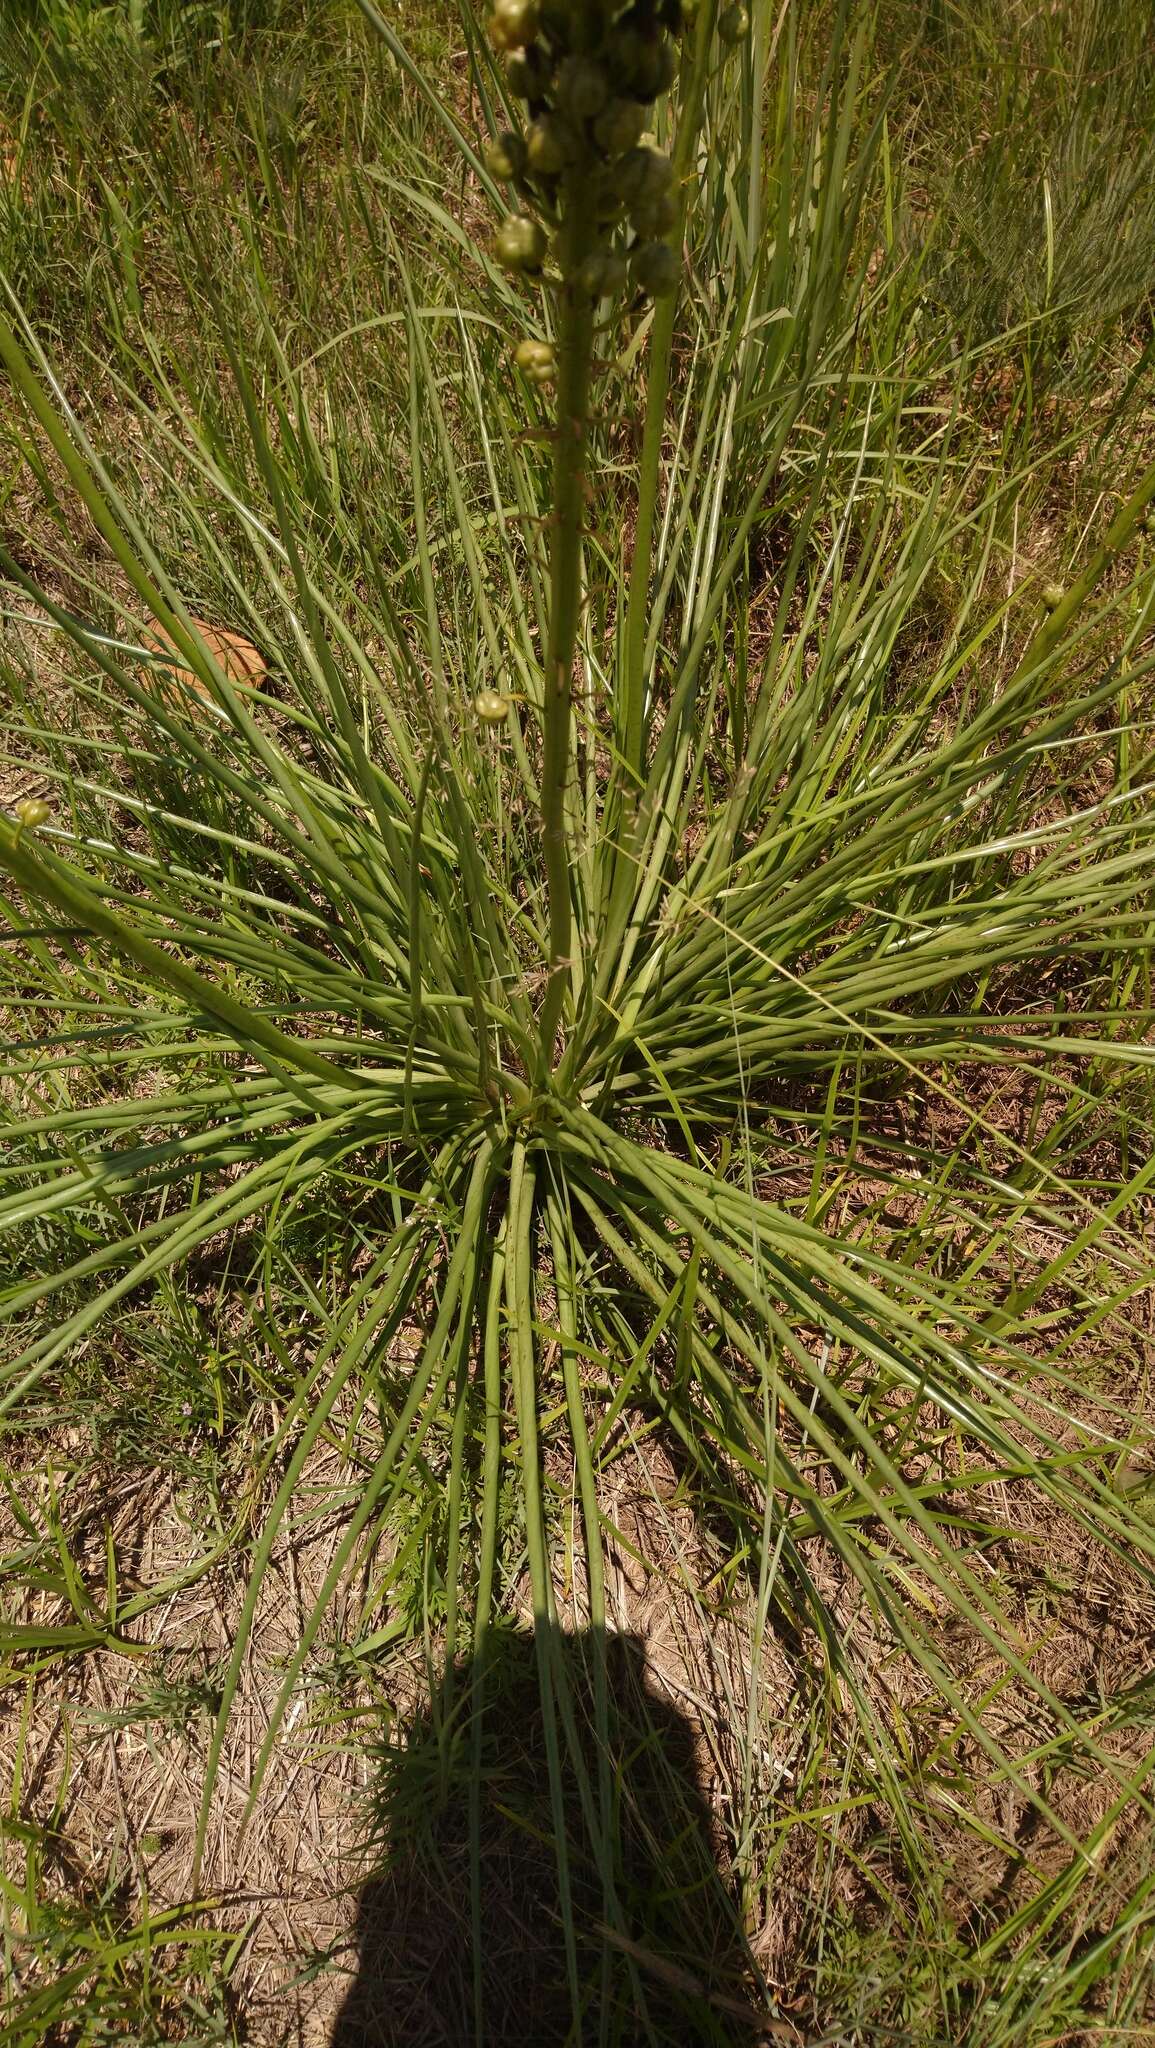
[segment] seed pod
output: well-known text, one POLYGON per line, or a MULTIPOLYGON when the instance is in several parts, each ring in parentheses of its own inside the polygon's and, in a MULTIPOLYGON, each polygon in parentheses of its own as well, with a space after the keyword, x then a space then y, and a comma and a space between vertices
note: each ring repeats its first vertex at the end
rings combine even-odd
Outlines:
POLYGON ((677 204, 672 193, 667 191, 651 197, 647 196, 629 211, 631 223, 638 235, 647 239, 661 240, 667 236, 676 224, 678 213, 677 204))
POLYGON ((490 38, 498 49, 510 50, 524 47, 532 42, 540 27, 540 12, 537 0, 495 0, 494 11, 488 25, 490 38))
POLYGON ((522 137, 512 131, 504 131, 487 146, 484 159, 487 168, 493 177, 507 182, 523 175, 526 161, 526 144, 522 137))
POLYGON ((640 61, 645 41, 642 31, 627 19, 620 21, 611 33, 607 50, 607 59, 614 88, 618 92, 624 93, 632 91, 634 73, 640 61))
POLYGON ((593 186, 592 203, 597 220, 605 227, 621 219, 625 208, 618 192, 615 173, 616 167, 604 166, 595 177, 593 186))
POLYGON ((668 39, 660 37, 646 47, 644 60, 634 75, 633 88, 638 100, 651 102, 670 90, 677 76, 678 68, 677 57, 668 39))
POLYGON ((537 102, 546 96, 552 80, 553 68, 549 57, 539 44, 532 44, 528 48, 514 52, 507 60, 506 73, 510 89, 517 97, 532 102, 537 102))
POLYGON ((497 726, 508 721, 511 707, 509 698, 494 689, 486 689, 479 692, 474 701, 474 708, 477 715, 484 723, 497 726))
POLYGON ((565 59, 557 71, 557 103, 576 120, 590 120, 601 112, 609 96, 609 83, 601 65, 584 56, 574 55, 565 59))
POLYGON ((617 250, 605 250, 592 253, 582 265, 578 275, 578 280, 583 290, 595 299, 617 296, 624 288, 627 277, 626 261, 617 250))
POLYGON ((594 137, 600 147, 611 157, 622 156, 637 144, 645 126, 645 109, 637 100, 615 98, 608 102, 593 124, 594 137))
POLYGON ((21 830, 34 831, 47 822, 52 816, 51 807, 41 799, 25 798, 18 801, 13 808, 13 814, 21 830))
POLYGON ((642 146, 630 150, 622 159, 617 169, 615 181, 617 192, 624 203, 631 208, 657 197, 668 190, 672 179, 672 166, 669 159, 653 148, 642 146))
POLYGON ((526 337, 520 342, 514 352, 516 364, 531 383, 544 385, 552 381, 556 371, 556 361, 555 352, 551 344, 526 337))
POLYGON ((666 38, 641 26, 624 25, 612 38, 609 49, 609 63, 614 89, 647 104, 669 89, 677 73, 677 60, 666 38))
POLYGON ((1049 612, 1055 611, 1063 601, 1064 592, 1061 586, 1053 582, 1045 585, 1041 593, 1042 603, 1049 612))
POLYGON ((669 295, 675 291, 679 280, 680 266, 674 250, 668 243, 651 241, 638 244, 631 257, 631 271, 636 288, 655 298, 669 295))
POLYGON ((725 8, 719 16, 717 24, 718 34, 723 41, 731 45, 736 44, 745 38, 749 29, 749 14, 745 5, 735 4, 725 8))
POLYGON ((536 178, 548 178, 557 177, 573 153, 574 138, 572 133, 558 117, 552 114, 544 114, 534 120, 526 131, 526 159, 529 170, 536 178))
POLYGON ((530 216, 523 214, 513 214, 500 224, 494 242, 495 253, 502 266, 512 273, 534 273, 540 270, 546 251, 546 236, 540 224, 530 216))

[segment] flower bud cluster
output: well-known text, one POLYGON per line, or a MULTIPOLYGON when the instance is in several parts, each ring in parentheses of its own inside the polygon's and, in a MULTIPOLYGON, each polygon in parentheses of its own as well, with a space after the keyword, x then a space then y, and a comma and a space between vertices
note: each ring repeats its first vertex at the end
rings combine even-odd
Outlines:
POLYGON ((51 806, 41 799, 31 798, 22 798, 16 802, 13 808, 13 815, 22 831, 35 831, 51 819, 52 813, 51 806))
MULTIPOLYGON (((597 302, 619 299, 628 289, 654 297, 674 292, 681 269, 671 239, 679 217, 671 162, 645 134, 651 107, 673 84, 678 68, 677 44, 695 0, 636 0, 624 7, 603 0, 494 0, 488 34, 504 57, 512 93, 526 104, 523 128, 498 135, 486 154, 491 175, 512 187, 518 204, 497 230, 494 253, 508 271, 535 277, 550 263, 567 287, 597 302)), ((547 343, 521 344, 517 362, 531 382, 544 383, 553 372, 547 343)))

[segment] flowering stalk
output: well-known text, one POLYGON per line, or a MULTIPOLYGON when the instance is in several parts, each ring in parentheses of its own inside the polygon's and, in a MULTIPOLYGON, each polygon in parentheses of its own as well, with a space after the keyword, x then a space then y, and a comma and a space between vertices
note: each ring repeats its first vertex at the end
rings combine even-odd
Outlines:
POLYGON ((621 10, 600 0, 497 0, 489 26, 492 41, 507 55, 509 83, 528 108, 526 126, 497 136, 486 156, 491 173, 515 189, 519 206, 498 228, 495 251, 507 270, 543 280, 558 293, 556 345, 524 338, 514 358, 531 385, 557 384, 550 534, 550 615, 543 677, 541 824, 548 907, 548 975, 540 1015, 539 1082, 551 1072, 572 966, 572 878, 566 826, 566 798, 571 753, 573 668, 581 613, 583 541, 595 329, 632 285, 632 300, 674 292, 681 268, 668 238, 677 222, 670 161, 644 137, 648 108, 672 83, 678 69, 673 40, 684 29, 683 0, 636 0, 621 10))
MULTIPOLYGON (((550 1067, 569 977, 572 936, 572 906, 566 830, 566 795, 569 772, 574 658, 582 600, 582 548, 595 304, 588 292, 571 282, 563 283, 558 354, 557 426, 553 470, 549 633, 544 674, 542 808, 542 839, 547 885, 549 928, 549 974, 540 1019, 540 1053, 543 1070, 550 1067)), ((581 223, 581 190, 576 183, 567 194, 567 217, 578 227, 581 223)))

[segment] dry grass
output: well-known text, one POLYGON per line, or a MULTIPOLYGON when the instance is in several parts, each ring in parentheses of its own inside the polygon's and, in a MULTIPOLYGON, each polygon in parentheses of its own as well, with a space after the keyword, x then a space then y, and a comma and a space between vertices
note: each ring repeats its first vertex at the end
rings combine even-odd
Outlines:
MULTIPOLYGON (((430 1698, 425 1654, 417 1643, 356 1675, 332 1655, 359 1634, 367 1589, 362 1574, 350 1579, 331 1610, 327 1649, 314 1658, 280 1732, 259 1803, 245 1823, 253 1761, 308 1607, 324 1579, 343 1525, 339 1508, 303 1519, 278 1542, 263 1587, 213 1802, 200 1894, 223 1924, 251 1929, 232 1986, 253 2048, 311 2048, 352 2037, 352 2006, 334 2034, 357 1972, 357 1931, 366 1921, 364 1882, 373 1864, 366 1845, 394 1761, 412 1751, 427 1720, 430 1698)), ((232 1559, 168 1601, 131 1633, 140 1654, 93 1653, 43 1672, 30 1696, 12 1689, 0 1735, 0 1755, 23 1758, 22 1818, 52 1832, 56 1882, 71 1896, 117 1869, 126 1911, 147 1897, 155 1912, 192 1898, 192 1860, 210 1712, 246 1586, 232 1559)), ((603 1505, 617 1535, 608 1550, 613 1629, 644 1664, 650 1719, 676 1743, 698 1788, 710 1854, 720 1854, 742 1790, 734 1724, 750 1702, 749 1610, 733 1599, 713 1613, 695 1589, 694 1561, 704 1562, 702 1538, 667 1457, 652 1443, 624 1448, 609 1476, 603 1505)), ((188 1562, 190 1502, 173 1483, 142 1473, 123 1481, 109 1519, 126 1582, 152 1585, 188 1562)), ((419 1933, 444 1948, 447 1926, 423 1874, 411 1869, 392 1910, 409 1934, 392 1958, 391 2011, 402 1996, 426 2013, 426 2032, 406 2030, 397 2040, 434 2040, 447 2000, 461 1995, 462 1950, 454 1923, 438 1970, 455 1964, 459 1981, 423 1980, 419 1933)), ((502 1835, 505 1895, 486 1908, 508 1920, 523 1995, 551 1958, 552 1933, 541 1925, 542 1847, 502 1835)), ((531 1730, 537 1676, 518 1651, 495 1716, 497 1741, 524 1745, 525 1768, 540 1775, 543 1763, 531 1730)), ((77 1561, 97 1572, 109 1496, 90 1472, 91 1502, 71 1498, 71 1528, 91 1537, 77 1561)), ((340 1499, 350 1474, 335 1449, 327 1449, 307 1468, 301 1498, 340 1499)), ((588 1622, 580 1563, 556 1583, 559 1623, 578 1645, 588 1622)), ((71 1618, 62 1603, 30 1590, 8 1619, 49 1624, 71 1618)), ((530 1623, 528 1585, 521 1585, 510 1604, 530 1623)), ((83 1450, 79 1432, 56 1450, 69 1463, 83 1450)), ((36 1982, 35 1959, 24 1957, 28 1985, 36 1982)))
MULTIPOLYGON (((451 1779, 442 1806, 428 1779, 442 1693, 436 1636, 361 1664, 342 1661, 339 1646, 358 1641, 376 1571, 349 1576, 280 1731, 258 1805, 246 1822, 248 1786, 282 1676, 340 1537, 351 1470, 335 1444, 309 1464, 299 1499, 317 1503, 281 1534, 264 1581, 212 1807, 201 1893, 220 1923, 249 1931, 231 1987, 253 2048, 352 2048, 363 2040, 450 2044, 469 1995, 467 1816, 451 1779), (408 1819, 390 1834, 387 1812, 416 1770, 434 1851, 408 1819), (374 1840, 393 1844, 387 1875, 375 1878, 374 1840)), ((866 1799, 853 1715, 826 1730, 817 1778, 812 1750, 816 1675, 781 1616, 758 1628, 755 1590, 722 1536, 704 1524, 677 1460, 639 1415, 624 1417, 602 1473, 609 1623, 625 1650, 633 1707, 675 1763, 724 1899, 737 1883, 732 1844, 754 1839, 767 1882, 745 1887, 749 1958, 715 1956, 717 1982, 688 1970, 722 2014, 739 2008, 753 1967, 785 2017, 763 2034, 735 2017, 736 2039, 805 2039, 816 2022, 809 1958, 816 1899, 867 1925, 888 1893, 886 1802, 866 1799)), ((132 1629, 139 1656, 95 1652, 43 1672, 28 1695, 11 1691, 0 1753, 23 1764, 22 1818, 52 1830, 55 1882, 72 1894, 117 1870, 125 1908, 186 1903, 211 1710, 246 1588, 240 1561, 230 1558, 132 1629)), ((933 1690, 815 1539, 807 1558, 879 1719, 923 1753, 938 1725, 938 1771, 973 1788, 967 1827, 930 1790, 925 1819, 941 1846, 949 1914, 962 1935, 1012 1910, 1063 1867, 1070 1851, 962 1732, 949 1728, 933 1690)), ((1155 1594, 1122 1557, 1109 1564, 1029 1491, 986 1488, 977 1510, 1015 1535, 991 1541, 984 1554, 1033 1677, 1095 1729, 1095 1704, 1135 1685, 1155 1630, 1155 1594)), ((1098 1760, 1084 1743, 1062 1746, 1034 1691, 1000 1671, 981 1642, 963 1645, 948 1609, 940 1608, 941 1644, 975 1702, 988 1695, 985 1724, 1071 1832, 1084 1839, 1108 1814, 1124 1776, 1140 1773, 1148 1742, 1141 1676, 1133 1726, 1110 1730, 1098 1760)), ((501 1806, 481 1848, 486 1875, 486 1950, 503 1990, 495 2041, 554 2040, 548 1998, 532 2028, 515 2027, 559 1965, 552 1923, 540 1911, 553 1853, 504 1822, 501 1806)), ((76 1560, 98 1582, 107 1514, 126 1587, 154 1584, 187 1563, 195 1497, 143 1470, 109 1486, 84 1466, 84 1431, 54 1445, 54 1462, 82 1474, 69 1502, 76 1560)), ((526 1625, 490 1708, 490 1735, 513 1787, 543 1786, 528 1582, 509 1587, 508 1609, 526 1625)), ((555 1598, 580 1700, 588 1604, 572 1474, 561 1449, 548 1462, 559 1505, 555 1598)), ((1099 1876, 1124 1885, 1146 1850, 1142 1817, 1130 1806, 1105 1828, 1095 1854, 1099 1876)), ((1110 1384, 1114 1398, 1145 1405, 1155 1353, 1155 1291, 1150 1294, 1146 1346, 1110 1384)), ((60 1603, 29 1590, 9 1620, 69 1620, 60 1603)), ((660 2005, 667 1959, 642 1945, 636 1962, 660 2005)), ((23 1478, 29 1502, 45 1484, 30 1468, 23 1478)))

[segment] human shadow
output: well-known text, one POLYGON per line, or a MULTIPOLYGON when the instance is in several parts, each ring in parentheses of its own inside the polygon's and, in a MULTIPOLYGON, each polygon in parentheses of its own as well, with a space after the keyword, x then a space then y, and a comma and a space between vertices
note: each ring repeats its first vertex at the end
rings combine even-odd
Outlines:
POLYGON ((331 2036, 331 2048, 505 2048, 505 2044, 618 2048, 748 2048, 762 2038, 766 2014, 719 1856, 702 1785, 696 1731, 648 1679, 642 1641, 636 1636, 493 1629, 477 1658, 458 1661, 398 1745, 382 1753, 378 1798, 380 1866, 360 1894, 356 1929, 358 1969, 331 2036))

